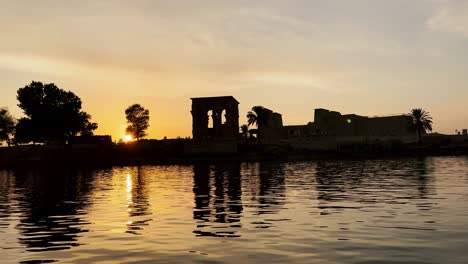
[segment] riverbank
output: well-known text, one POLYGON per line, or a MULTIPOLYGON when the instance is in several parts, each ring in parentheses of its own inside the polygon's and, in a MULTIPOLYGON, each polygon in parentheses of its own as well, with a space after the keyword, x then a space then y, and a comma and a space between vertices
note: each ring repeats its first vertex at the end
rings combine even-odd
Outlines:
POLYGON ((447 156, 468 155, 468 147, 462 146, 443 147, 431 145, 407 145, 390 148, 378 148, 361 145, 334 151, 318 151, 294 150, 278 146, 264 145, 246 146, 240 145, 238 153, 185 154, 184 150, 185 140, 162 144, 123 144, 99 147, 79 146, 48 146, 44 145, 28 146, 21 146, 9 148, 0 148, 0 167, 47 166, 120 166, 146 165, 183 164, 192 164, 200 162, 225 161, 242 162, 252 162, 270 160, 284 161, 305 160, 341 159, 375 159, 420 156, 447 156))

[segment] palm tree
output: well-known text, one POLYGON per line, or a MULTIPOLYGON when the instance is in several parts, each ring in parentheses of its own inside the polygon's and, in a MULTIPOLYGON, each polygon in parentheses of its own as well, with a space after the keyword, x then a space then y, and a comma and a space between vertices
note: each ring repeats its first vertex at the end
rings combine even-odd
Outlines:
POLYGON ((240 129, 242 137, 244 137, 246 143, 247 141, 249 129, 247 124, 245 124, 241 126, 240 129))
POLYGON ((260 132, 259 127, 265 125, 267 125, 266 114, 266 110, 267 109, 262 106, 254 106, 251 111, 247 112, 248 126, 255 125, 257 126, 257 138, 260 143, 260 132))
POLYGON ((416 108, 411 110, 410 115, 412 119, 411 125, 415 128, 418 133, 418 142, 421 143, 422 141, 422 132, 428 131, 432 131, 432 122, 433 124, 432 118, 429 113, 421 108, 416 108))

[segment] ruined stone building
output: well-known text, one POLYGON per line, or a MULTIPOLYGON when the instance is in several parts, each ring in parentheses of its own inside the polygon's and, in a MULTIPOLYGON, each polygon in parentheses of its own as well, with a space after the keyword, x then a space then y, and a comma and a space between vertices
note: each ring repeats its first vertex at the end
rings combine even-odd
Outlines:
POLYGON ((194 153, 201 152, 237 152, 237 140, 239 136, 239 112, 238 107, 239 103, 233 96, 220 96, 218 97, 209 97, 191 98, 192 102, 192 109, 191 111, 193 123, 192 121, 193 143, 190 152, 194 153))
MULTIPOLYGON (((283 125, 282 115, 265 108, 264 119, 257 131, 261 144, 272 144, 288 146, 294 148, 318 150, 332 150, 341 145, 356 143, 370 143, 378 141, 388 141, 395 140, 408 143, 417 141, 417 136, 414 130, 410 128, 411 117, 405 114, 399 115, 375 117, 370 117, 353 114, 342 115, 338 112, 325 109, 315 109, 314 121, 303 125, 283 125)), ((233 96, 222 96, 218 97, 212 97, 192 98, 193 140, 190 152, 194 153, 207 152, 236 152, 240 137, 239 132, 239 112, 238 107, 239 103, 233 96)))
POLYGON ((287 137, 306 136, 314 136, 321 135, 341 137, 378 137, 382 138, 387 137, 414 137, 414 130, 409 129, 412 118, 408 115, 400 115, 373 117, 362 116, 354 114, 350 114, 342 115, 341 113, 324 109, 315 109, 314 122, 310 122, 306 125, 302 126, 286 126, 287 137))
POLYGON ((321 150, 332 150, 341 145, 357 143, 372 143, 378 141, 388 141, 413 142, 417 141, 417 136, 414 130, 410 128, 411 118, 409 115, 398 115, 375 117, 370 117, 353 114, 349 114, 343 115, 338 112, 325 109, 315 109, 314 121, 304 125, 283 125, 282 116, 279 114, 267 109, 266 120, 265 125, 259 127, 261 140, 262 144, 275 144, 286 145, 295 148, 321 150))
POLYGON ((370 117, 353 114, 349 114, 343 115, 338 112, 325 109, 315 109, 314 117, 314 121, 302 126, 283 126, 282 138, 288 142, 291 146, 296 147, 315 149, 335 149, 338 145, 343 144, 358 143, 356 142, 371 143, 377 141, 388 141, 395 140, 408 143, 417 141, 417 135, 414 129, 411 129, 410 124, 412 120, 410 116, 405 114, 388 116, 370 117))
POLYGON ((281 131, 283 127, 282 115, 273 111, 269 109, 265 108, 264 111, 265 122, 261 124, 258 128, 258 135, 261 137, 259 141, 263 144, 276 144, 282 139, 282 135, 281 131))

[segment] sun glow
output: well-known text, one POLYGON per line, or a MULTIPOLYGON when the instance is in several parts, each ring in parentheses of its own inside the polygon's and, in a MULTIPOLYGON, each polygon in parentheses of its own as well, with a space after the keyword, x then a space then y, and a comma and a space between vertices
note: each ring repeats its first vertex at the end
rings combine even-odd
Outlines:
POLYGON ((133 137, 130 135, 125 135, 124 138, 124 142, 129 142, 133 140, 133 137))

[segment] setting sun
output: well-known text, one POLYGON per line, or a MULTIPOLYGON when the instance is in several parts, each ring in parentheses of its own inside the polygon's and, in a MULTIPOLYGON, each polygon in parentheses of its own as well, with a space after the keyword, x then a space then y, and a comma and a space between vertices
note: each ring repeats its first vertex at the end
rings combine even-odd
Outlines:
POLYGON ((129 142, 133 140, 133 137, 130 135, 125 135, 124 137, 124 141, 127 142, 129 142))

